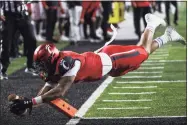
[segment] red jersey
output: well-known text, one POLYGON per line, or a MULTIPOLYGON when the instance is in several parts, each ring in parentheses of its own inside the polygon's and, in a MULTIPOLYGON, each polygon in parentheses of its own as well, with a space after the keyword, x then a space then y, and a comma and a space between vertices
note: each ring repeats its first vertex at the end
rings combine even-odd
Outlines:
POLYGON ((101 79, 102 75, 102 64, 100 56, 92 52, 87 52, 80 54, 70 51, 62 51, 61 53, 60 51, 59 59, 57 61, 55 75, 51 76, 50 75, 48 79, 49 81, 58 82, 60 80, 61 76, 63 76, 61 69, 59 68, 61 64, 62 60, 63 60, 67 57, 71 58, 73 60, 79 60, 81 62, 81 66, 79 70, 75 79, 75 82, 82 81, 92 81, 101 79))
POLYGON ((110 45, 105 47, 99 52, 101 52, 107 54, 106 56, 108 56, 110 60, 108 60, 102 56, 102 57, 92 52, 87 52, 80 54, 70 51, 64 51, 60 52, 59 57, 57 61, 55 66, 54 73, 52 73, 47 77, 47 81, 49 81, 57 83, 64 74, 73 68, 74 65, 76 60, 80 60, 81 64, 80 68, 76 75, 75 82, 82 81, 93 81, 101 79, 101 77, 106 74, 103 74, 103 71, 105 71, 105 66, 109 70, 105 73, 113 77, 117 77, 123 75, 124 75, 130 71, 136 70, 136 69, 140 67, 141 63, 145 61, 148 57, 148 54, 144 48, 140 46, 134 46, 136 45, 128 46, 114 45, 110 45))
POLYGON ((93 11, 92 17, 95 17, 96 16, 96 12, 99 7, 100 3, 99 1, 83 1, 82 4, 82 8, 81 19, 84 18, 85 14, 90 13, 93 11))
POLYGON ((134 7, 148 7, 152 4, 147 0, 143 1, 133 1, 132 3, 134 7))

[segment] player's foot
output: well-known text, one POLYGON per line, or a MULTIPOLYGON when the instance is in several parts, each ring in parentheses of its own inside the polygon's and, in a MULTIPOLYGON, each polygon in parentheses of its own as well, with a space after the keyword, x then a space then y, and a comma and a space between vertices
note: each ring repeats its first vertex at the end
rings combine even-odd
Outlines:
POLYGON ((186 40, 175 30, 176 29, 170 26, 166 28, 164 35, 166 35, 167 36, 169 41, 175 41, 179 42, 184 45, 186 45, 186 40))
POLYGON ((145 19, 147 23, 148 24, 152 24, 154 26, 158 27, 159 25, 166 26, 166 22, 164 21, 165 20, 157 16, 150 13, 149 13, 145 15, 145 19))
POLYGON ((8 80, 8 75, 6 73, 2 73, 1 71, 0 76, 0 80, 8 80))
POLYGON ((28 73, 34 75, 32 76, 37 76, 38 75, 34 69, 32 68, 26 68, 25 71, 25 73, 28 73))

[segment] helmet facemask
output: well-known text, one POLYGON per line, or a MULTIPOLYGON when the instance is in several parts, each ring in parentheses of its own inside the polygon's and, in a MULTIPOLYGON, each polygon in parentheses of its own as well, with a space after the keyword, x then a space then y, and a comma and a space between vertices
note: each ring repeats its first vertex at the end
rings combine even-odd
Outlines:
POLYGON ((38 46, 35 51, 34 54, 33 58, 34 62, 34 67, 36 71, 39 75, 40 76, 46 81, 46 78, 49 78, 49 76, 54 75, 56 67, 56 63, 59 56, 59 50, 54 46, 56 45, 50 44, 43 44, 39 46, 38 46))
POLYGON ((38 75, 39 73, 39 76, 43 77, 41 78, 45 80, 46 80, 46 79, 50 73, 52 65, 51 63, 52 55, 51 53, 51 55, 48 59, 47 61, 41 61, 39 60, 34 62, 34 67, 37 73, 38 75))

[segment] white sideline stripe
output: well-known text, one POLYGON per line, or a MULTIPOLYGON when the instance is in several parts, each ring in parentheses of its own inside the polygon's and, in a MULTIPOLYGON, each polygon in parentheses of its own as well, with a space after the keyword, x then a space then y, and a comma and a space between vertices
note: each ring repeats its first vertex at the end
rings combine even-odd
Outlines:
POLYGON ((157 93, 155 92, 147 92, 133 93, 115 93, 111 92, 113 93, 107 93, 110 95, 139 95, 152 94, 157 93))
POLYGON ((120 78, 128 78, 126 79, 131 78, 150 78, 148 79, 153 78, 161 78, 163 76, 124 76, 120 78))
POLYGON ((159 66, 166 64, 164 63, 158 63, 154 64, 150 63, 144 63, 140 65, 143 66, 156 66, 161 65, 159 66))
POLYGON ((151 74, 164 73, 162 71, 154 72, 150 71, 152 72, 145 72, 133 71, 135 72, 130 72, 127 74, 151 74))
POLYGON ((141 67, 138 69, 153 69, 151 70, 156 69, 164 69, 164 67, 141 67))
POLYGON ((148 61, 144 61, 147 62, 186 62, 186 60, 146 60, 148 61))
POLYGON ((85 120, 89 119, 87 120, 92 119, 142 119, 155 118, 174 118, 183 117, 181 118, 186 117, 188 116, 152 116, 150 117, 86 117, 82 119, 87 119, 85 120))
POLYGON ((152 99, 142 99, 138 100, 101 100, 104 102, 139 102, 152 101, 152 99))
POLYGON ((113 88, 115 89, 119 89, 119 88, 123 89, 126 88, 124 89, 129 88, 157 88, 157 86, 148 86, 140 87, 136 86, 128 87, 118 87, 114 86, 113 88))
POLYGON ((142 84, 147 83, 181 83, 186 82, 186 80, 182 80, 170 81, 164 81, 160 80, 162 81, 159 80, 157 81, 118 81, 115 83, 121 83, 119 84, 124 83, 138 83, 142 84))
MULTIPOLYGON (((87 100, 81 107, 75 115, 75 116, 82 117, 83 117, 88 110, 94 103, 96 100, 102 93, 108 85, 112 82, 114 78, 109 76, 92 94, 87 100)), ((67 125, 71 125, 76 124, 81 120, 79 119, 71 119, 65 124, 67 125)))
POLYGON ((148 109, 152 107, 124 107, 126 108, 121 107, 119 108, 97 108, 97 110, 116 110, 129 109, 135 110, 138 109, 148 109))

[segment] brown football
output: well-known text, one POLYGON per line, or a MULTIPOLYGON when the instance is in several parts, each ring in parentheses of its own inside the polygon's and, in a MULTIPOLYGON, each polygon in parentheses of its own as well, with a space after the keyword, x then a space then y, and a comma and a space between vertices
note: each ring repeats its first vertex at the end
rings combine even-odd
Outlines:
POLYGON ((14 94, 10 94, 8 97, 8 101, 12 101, 16 99, 20 99, 20 97, 18 95, 14 94))

